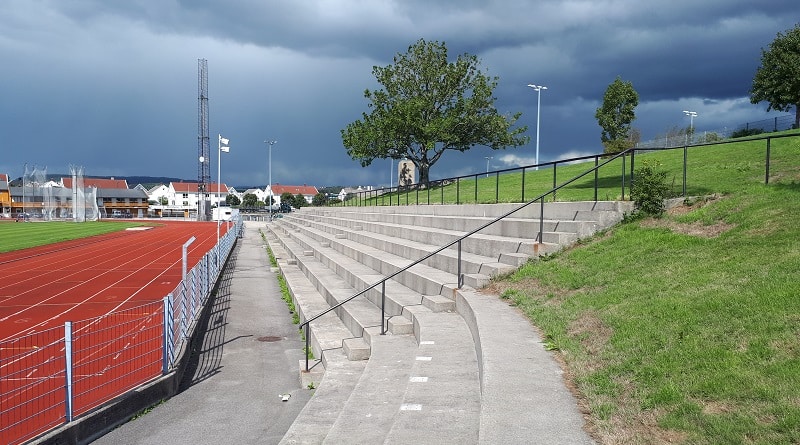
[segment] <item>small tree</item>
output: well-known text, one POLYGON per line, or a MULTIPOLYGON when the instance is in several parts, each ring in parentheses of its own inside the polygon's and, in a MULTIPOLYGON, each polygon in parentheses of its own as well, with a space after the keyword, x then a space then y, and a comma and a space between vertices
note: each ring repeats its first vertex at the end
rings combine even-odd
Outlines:
POLYGON ((638 104, 639 98, 630 81, 624 81, 618 76, 608 87, 605 93, 602 106, 597 109, 595 116, 602 130, 601 135, 601 140, 605 148, 605 153, 616 153, 632 147, 631 136, 631 125, 635 118, 635 108, 638 104))
POLYGON ((298 208, 295 204, 295 197, 289 192, 283 192, 280 197, 280 201, 281 203, 285 203, 293 207, 298 208))
POLYGON ((750 102, 754 104, 764 101, 769 102, 767 110, 790 111, 793 106, 795 110, 795 119, 794 128, 800 128, 800 23, 784 34, 779 32, 767 50, 762 48, 761 65, 756 72, 750 92, 750 102))
POLYGON ((659 169, 660 163, 656 161, 644 160, 641 166, 635 170, 631 193, 631 197, 638 211, 646 215, 659 216, 663 214, 665 210, 664 200, 669 197, 669 187, 666 181, 666 172, 659 169))
POLYGON ((421 38, 403 54, 398 54, 393 58, 394 64, 383 67, 373 66, 373 74, 384 89, 375 91, 366 90, 364 95, 369 101, 370 114, 362 113, 362 119, 351 123, 340 132, 349 156, 366 167, 375 159, 400 159, 404 157, 412 161, 419 171, 419 183, 428 183, 430 168, 449 150, 463 152, 476 145, 483 145, 495 150, 527 144, 529 138, 523 135, 527 127, 511 129, 522 113, 505 116, 500 114, 494 106, 493 93, 499 78, 488 76, 480 70, 478 58, 465 53, 452 62, 448 62, 446 44, 434 41, 430 43, 421 38))
POLYGON ((300 208, 307 205, 308 203, 303 195, 299 194, 298 194, 294 196, 294 207, 299 209, 300 208))
POLYGON ((169 199, 165 196, 163 196, 159 198, 159 203, 162 205, 168 205, 169 203, 169 199))
POLYGON ((312 200, 312 205, 315 206, 323 206, 327 204, 328 199, 326 194, 321 192, 315 195, 312 200))
POLYGON ((254 194, 250 193, 248 193, 243 196, 242 202, 242 206, 245 207, 252 208, 257 206, 259 202, 258 197, 254 194))
POLYGON ((238 206, 241 204, 241 200, 235 195, 231 194, 228 194, 225 199, 226 205, 231 206, 238 206))

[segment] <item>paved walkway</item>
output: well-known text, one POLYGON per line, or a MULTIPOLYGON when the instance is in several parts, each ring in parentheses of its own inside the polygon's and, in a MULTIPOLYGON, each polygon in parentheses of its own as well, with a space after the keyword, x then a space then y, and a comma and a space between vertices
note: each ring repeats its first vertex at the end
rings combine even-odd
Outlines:
POLYGON ((245 234, 234 249, 225 270, 217 294, 211 298, 212 309, 207 320, 201 320, 200 325, 206 328, 202 350, 196 352, 187 373, 182 391, 144 416, 131 421, 93 442, 98 445, 152 445, 241 444, 277 444, 311 396, 311 391, 301 388, 299 378, 299 361, 303 356, 303 343, 284 302, 274 273, 270 271, 268 256, 258 229, 265 223, 249 222, 245 226, 245 234), (281 394, 290 394, 290 399, 283 401, 281 394))

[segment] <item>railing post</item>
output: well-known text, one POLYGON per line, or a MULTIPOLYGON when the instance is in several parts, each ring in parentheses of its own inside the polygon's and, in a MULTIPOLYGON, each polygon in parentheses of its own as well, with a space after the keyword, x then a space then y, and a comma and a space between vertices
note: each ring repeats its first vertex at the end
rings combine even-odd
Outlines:
POLYGON ((460 203, 460 178, 456 178, 456 204, 459 205, 460 203))
POLYGON ((309 350, 310 328, 310 324, 306 322, 305 329, 305 347, 304 351, 305 359, 305 371, 308 372, 309 370, 309 358, 308 360, 309 350))
POLYGON ((524 202, 525 202, 525 172, 526 168, 524 166, 522 169, 522 177, 521 182, 522 186, 521 195, 521 201, 524 202))
POLYGON ((495 190, 496 190, 495 203, 498 203, 499 201, 499 172, 495 172, 496 179, 495 190))
POLYGON ((381 296, 381 335, 386 335, 386 329, 385 327, 388 322, 387 322, 385 314, 386 313, 385 308, 385 286, 386 282, 385 279, 382 283, 381 296))
POLYGON ((630 178, 629 182, 631 191, 633 190, 633 186, 635 178, 634 177, 634 168, 635 152, 635 148, 631 150, 630 171, 630 178))
POLYGON ((65 415, 66 423, 73 421, 73 371, 72 352, 73 348, 72 341, 72 323, 68 321, 65 324, 64 336, 65 342, 65 400, 65 415))
POLYGON ((626 166, 625 159, 625 154, 623 154, 621 158, 622 164, 622 185, 621 183, 622 191, 621 197, 624 202, 625 196, 625 185, 626 171, 625 164, 626 166))
POLYGON ((765 181, 765 185, 770 183, 769 182, 770 160, 771 142, 771 138, 769 137, 767 138, 766 155, 766 162, 765 181))
POLYGON ((457 251, 458 249, 457 272, 457 287, 459 290, 463 286, 464 278, 462 271, 462 259, 461 240, 459 240, 457 244, 458 246, 457 251))
POLYGON ((597 202, 598 200, 598 193, 599 177, 598 170, 599 160, 599 156, 595 156, 594 182, 594 201, 597 202))
POLYGON ((542 244, 543 242, 543 228, 544 212, 544 208, 545 196, 543 195, 540 199, 540 224, 538 237, 539 239, 539 243, 542 244))
POLYGON ((474 200, 477 205, 478 202, 478 190, 479 174, 476 174, 475 177, 475 185, 474 200))
MULTIPOLYGON (((557 188, 557 163, 553 163, 553 189, 557 188)), ((553 202, 557 201, 556 200, 556 191, 554 189, 553 193, 553 202)))
POLYGON ((687 188, 687 180, 688 158, 688 148, 684 145, 683 154, 683 173, 682 196, 686 198, 687 188))

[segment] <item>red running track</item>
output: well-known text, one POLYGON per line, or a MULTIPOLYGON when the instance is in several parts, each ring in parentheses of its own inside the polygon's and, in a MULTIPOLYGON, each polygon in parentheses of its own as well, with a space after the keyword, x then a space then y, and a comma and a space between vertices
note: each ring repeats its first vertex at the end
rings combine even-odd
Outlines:
MULTIPOLYGON (((193 236, 197 239, 189 246, 187 270, 192 268, 216 243, 216 223, 169 221, 146 230, 130 230, 19 251, 0 254, 0 341, 63 325, 67 321, 76 321, 108 314, 161 299, 174 290, 181 280, 182 266, 182 246, 193 236)), ((220 236, 225 234, 227 226, 221 225, 220 236)))
MULTIPOLYGON (((188 271, 216 244, 216 223, 184 222, 164 222, 146 230, 132 230, 34 248, 0 255, 0 341, 11 347, 0 351, 0 388, 2 392, 0 436, 4 443, 19 443, 64 422, 65 407, 63 341, 52 340, 63 337, 65 321, 73 321, 74 391, 74 414, 79 415, 124 390, 138 385, 160 374, 163 324, 163 298, 177 287, 182 277, 182 245, 192 237, 196 238, 188 249, 188 271), (39 363, 35 368, 25 367, 26 362, 39 363), (112 377, 121 371, 124 377, 112 377)), ((220 236, 225 234, 227 226, 220 226, 220 236)))

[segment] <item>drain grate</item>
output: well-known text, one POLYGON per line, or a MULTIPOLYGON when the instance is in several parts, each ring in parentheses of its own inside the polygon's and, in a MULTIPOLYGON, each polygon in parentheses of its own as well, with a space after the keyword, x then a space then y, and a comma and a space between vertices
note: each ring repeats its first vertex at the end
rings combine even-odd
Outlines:
POLYGON ((282 337, 272 336, 264 336, 257 338, 258 341, 263 342, 274 342, 282 340, 282 337))

